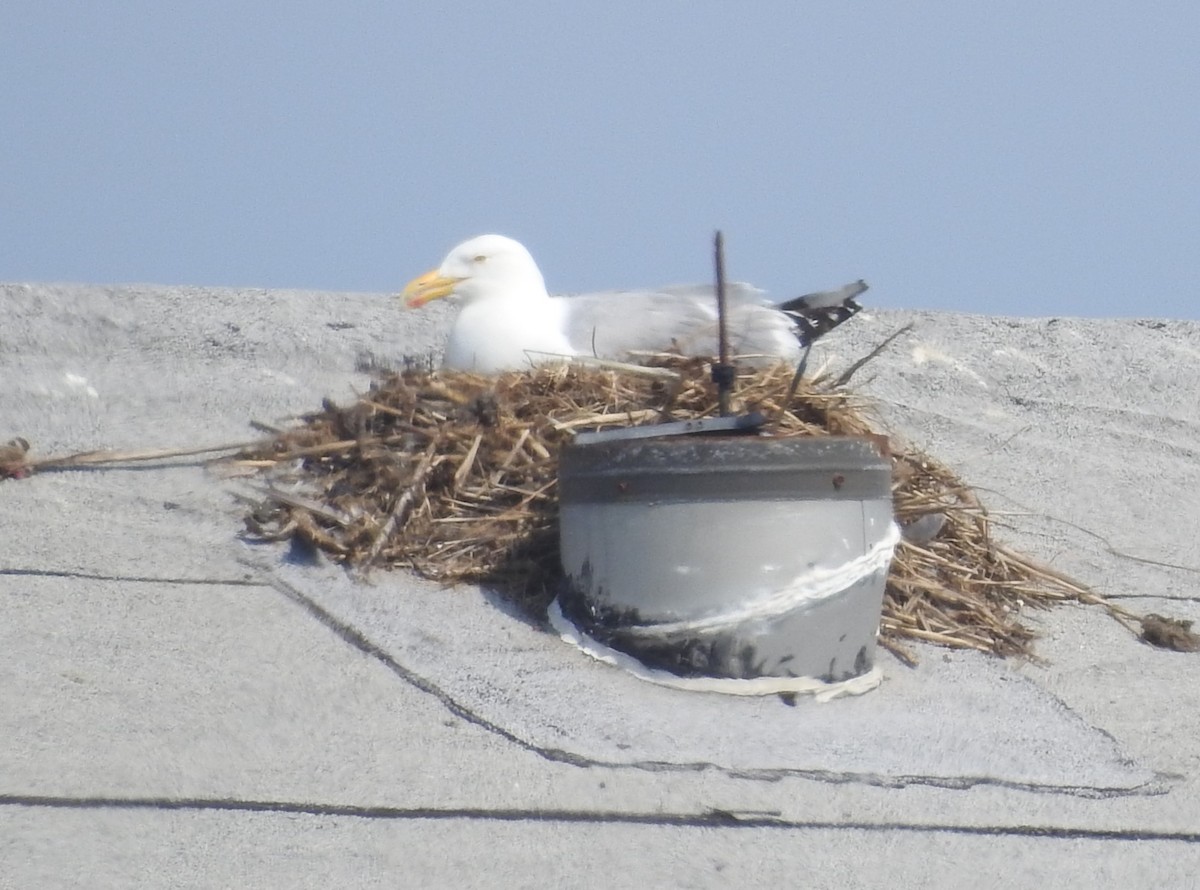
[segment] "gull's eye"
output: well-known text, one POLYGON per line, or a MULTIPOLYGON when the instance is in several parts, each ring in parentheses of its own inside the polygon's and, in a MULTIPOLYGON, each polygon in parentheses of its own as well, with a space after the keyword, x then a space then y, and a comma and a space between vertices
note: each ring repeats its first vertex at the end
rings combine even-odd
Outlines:
POLYGON ((473 257, 473 262, 479 264, 483 263, 489 258, 485 255, 480 254, 473 257))

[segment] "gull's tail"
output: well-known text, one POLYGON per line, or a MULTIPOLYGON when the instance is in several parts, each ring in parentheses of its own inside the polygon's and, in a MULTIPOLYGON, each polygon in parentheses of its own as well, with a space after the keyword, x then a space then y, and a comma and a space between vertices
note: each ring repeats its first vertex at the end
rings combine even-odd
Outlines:
POLYGON ((778 308, 790 316, 796 324, 796 334, 802 346, 809 345, 859 312, 863 308, 855 299, 868 289, 868 285, 861 279, 835 290, 807 294, 779 304, 778 308))

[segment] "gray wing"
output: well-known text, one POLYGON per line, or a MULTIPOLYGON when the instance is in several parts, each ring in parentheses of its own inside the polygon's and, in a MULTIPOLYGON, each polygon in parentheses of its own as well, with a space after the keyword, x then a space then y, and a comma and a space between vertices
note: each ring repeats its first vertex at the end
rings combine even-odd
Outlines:
MULTIPOLYGON (((672 285, 652 291, 612 291, 557 297, 564 302, 568 340, 579 353, 607 358, 627 358, 632 353, 677 350, 687 355, 712 356, 718 354, 718 329, 716 299, 712 285, 672 285)), ((765 300, 764 293, 748 285, 736 283, 727 286, 728 323, 731 353, 742 357, 753 356, 773 360, 796 361, 801 353, 794 319, 765 300)))
MULTIPOLYGON (((558 297, 565 307, 567 337, 577 353, 605 358, 628 358, 631 353, 679 351, 686 355, 713 356, 718 354, 718 328, 715 290, 712 285, 671 285, 651 291, 609 291, 558 297)), ((745 283, 732 283, 727 287, 728 323, 731 354, 746 359, 797 361, 803 348, 862 310, 857 298, 869 288, 861 279, 835 290, 810 293, 776 305, 767 301, 763 292, 745 283)))
POLYGON ((861 279, 834 290, 817 292, 799 296, 780 305, 786 311, 827 308, 844 305, 849 301, 853 301, 870 287, 861 279))

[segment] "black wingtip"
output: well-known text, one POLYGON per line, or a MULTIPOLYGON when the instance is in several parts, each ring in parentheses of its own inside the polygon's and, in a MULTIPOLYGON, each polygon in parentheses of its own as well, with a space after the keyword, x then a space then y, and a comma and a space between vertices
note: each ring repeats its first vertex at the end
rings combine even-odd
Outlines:
POLYGON ((807 346, 848 320, 863 309, 854 299, 847 299, 843 305, 835 307, 827 307, 815 310, 808 310, 802 314, 798 312, 789 312, 796 325, 796 334, 802 346, 807 346))
POLYGON ((782 304, 779 308, 791 317, 796 325, 796 334, 802 346, 808 346, 861 311, 862 307, 857 298, 868 289, 867 283, 861 279, 836 290, 804 295, 782 304))

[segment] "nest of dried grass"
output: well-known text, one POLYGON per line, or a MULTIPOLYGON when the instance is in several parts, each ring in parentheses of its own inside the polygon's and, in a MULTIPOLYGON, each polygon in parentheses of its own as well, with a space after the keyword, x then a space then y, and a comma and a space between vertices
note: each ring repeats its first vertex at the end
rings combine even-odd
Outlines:
MULTIPOLYGON (((542 615, 558 583, 556 453, 576 431, 714 416, 718 397, 706 363, 675 357, 659 357, 657 370, 630 372, 562 364, 490 378, 461 373, 408 371, 379 380, 351 406, 326 405, 268 442, 238 454, 239 464, 269 471, 270 489, 246 517, 250 534, 261 540, 295 539, 361 571, 377 566, 403 567, 444 582, 475 581, 505 591, 534 614, 542 615)), ((888 579, 880 642, 907 662, 916 661, 902 641, 916 639, 1007 656, 1029 655, 1034 632, 1021 621, 1021 611, 1069 601, 1099 603, 1136 633, 1142 619, 1098 598, 1084 586, 995 542, 988 514, 969 487, 938 460, 892 441, 895 514, 902 525, 925 516, 944 517, 935 536, 925 544, 900 543, 888 579)), ((766 434, 778 436, 874 435, 865 401, 826 379, 794 381, 791 368, 775 367, 738 376, 735 408, 767 414, 766 434)))

